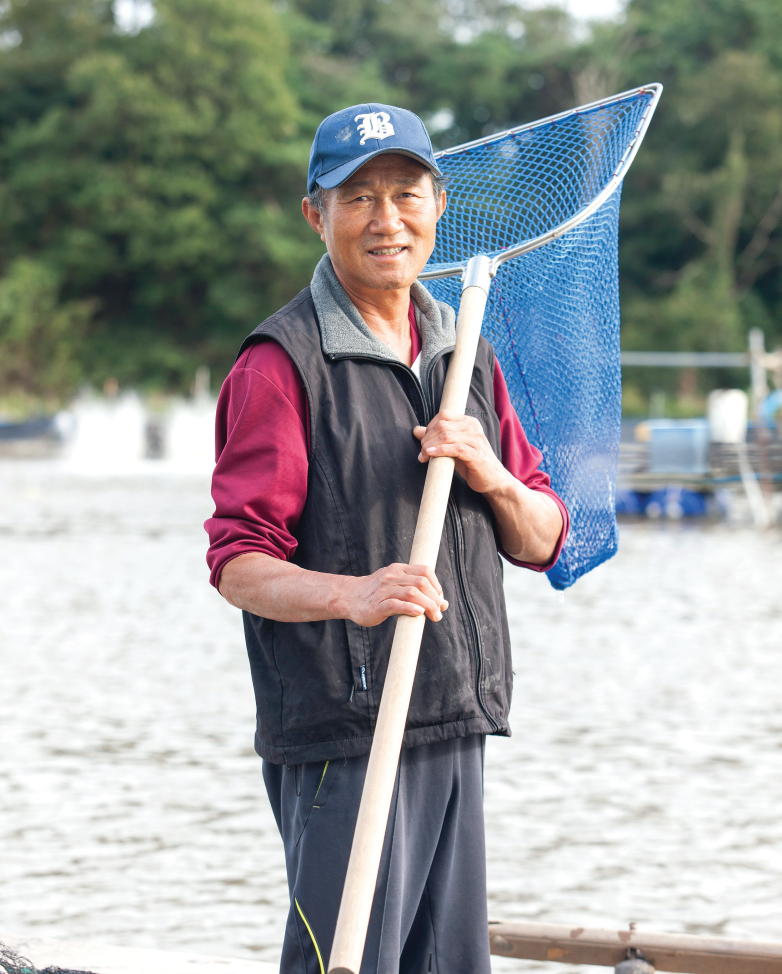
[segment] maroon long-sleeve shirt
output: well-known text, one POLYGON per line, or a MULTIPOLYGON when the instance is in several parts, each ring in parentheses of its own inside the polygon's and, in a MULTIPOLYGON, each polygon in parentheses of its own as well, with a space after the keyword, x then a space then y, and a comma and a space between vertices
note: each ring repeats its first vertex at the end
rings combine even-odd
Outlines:
MULTIPOLYGON (((207 555, 211 583, 217 588, 223 566, 238 555, 257 551, 285 561, 291 558, 297 546, 295 531, 307 498, 309 439, 308 405, 303 383, 291 358, 278 343, 268 339, 249 347, 239 358, 222 386, 216 414, 216 465, 211 486, 216 513, 204 523, 211 543, 207 555)), ((496 363, 493 386, 495 407, 500 423, 503 466, 528 487, 550 495, 562 512, 563 528, 549 564, 537 565, 522 563, 501 552, 509 562, 536 571, 547 571, 556 562, 569 530, 569 515, 563 502, 550 487, 550 477, 538 468, 543 455, 529 443, 510 400, 499 362, 496 363)), ((413 362, 419 356, 421 344, 411 301, 410 316, 413 362)))

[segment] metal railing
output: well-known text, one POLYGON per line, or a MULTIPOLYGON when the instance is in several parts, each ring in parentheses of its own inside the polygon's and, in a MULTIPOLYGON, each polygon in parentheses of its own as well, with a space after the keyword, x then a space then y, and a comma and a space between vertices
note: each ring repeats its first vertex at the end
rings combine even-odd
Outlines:
POLYGON ((621 356, 621 364, 629 366, 669 367, 682 368, 715 367, 748 367, 751 363, 751 353, 699 352, 660 352, 622 351, 621 356))
POLYGON ((748 349, 747 353, 729 352, 685 352, 621 351, 621 365, 626 366, 688 368, 704 368, 749 367, 751 374, 752 406, 752 416, 758 418, 761 404, 769 393, 767 373, 772 372, 776 388, 782 388, 782 347, 770 353, 766 351, 764 332, 759 328, 752 328, 748 334, 748 349))

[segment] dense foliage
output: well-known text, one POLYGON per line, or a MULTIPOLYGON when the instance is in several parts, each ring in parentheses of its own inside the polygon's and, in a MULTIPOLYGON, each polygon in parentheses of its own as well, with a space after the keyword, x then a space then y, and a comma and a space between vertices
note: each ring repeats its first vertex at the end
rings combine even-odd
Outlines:
POLYGON ((423 114, 443 147, 655 79, 665 82, 666 94, 624 190, 621 262, 625 347, 641 348, 741 349, 749 326, 761 325, 771 345, 782 336, 782 8, 777 0, 631 0, 622 23, 597 25, 586 35, 557 7, 531 10, 512 0, 181 0, 157 0, 154 20, 139 31, 118 28, 109 0, 5 0, 0 15, 0 393, 16 388, 38 395, 66 395, 81 383, 116 376, 121 383, 167 388, 185 387, 199 362, 224 374, 243 335, 306 282, 322 246, 299 216, 309 143, 320 118, 344 104, 376 99, 405 105, 423 114))
POLYGON ((272 8, 257 0, 161 0, 154 23, 134 36, 117 32, 109 6, 89 0, 13 0, 5 17, 22 41, 0 56, 0 262, 0 333, 3 345, 1 381, 64 391, 81 380, 114 375, 121 381, 176 385, 202 361, 224 366, 243 329, 289 296, 306 274, 315 253, 298 215, 302 166, 308 148, 301 108, 288 80, 288 40, 272 8))

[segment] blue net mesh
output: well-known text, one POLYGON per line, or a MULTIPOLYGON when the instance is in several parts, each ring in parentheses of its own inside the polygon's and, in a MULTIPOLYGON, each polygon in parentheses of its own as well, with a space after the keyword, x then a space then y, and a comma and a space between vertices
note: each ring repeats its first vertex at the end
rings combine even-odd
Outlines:
MULTIPOLYGON (((554 588, 563 589, 616 552, 618 535, 615 511, 615 489, 621 421, 621 391, 617 247, 620 194, 619 187, 594 214, 556 240, 501 265, 490 291, 482 332, 495 347, 512 400, 529 440, 543 453, 542 466, 571 513, 571 531, 557 565, 547 574, 554 588)), ((555 228, 584 208, 606 187, 632 141, 654 92, 638 92, 624 99, 439 156, 440 167, 448 176, 448 208, 439 225, 436 248, 426 270, 467 260, 475 254, 492 255, 555 228)), ((425 281, 427 288, 440 300, 459 307, 461 280, 452 277, 425 281)))

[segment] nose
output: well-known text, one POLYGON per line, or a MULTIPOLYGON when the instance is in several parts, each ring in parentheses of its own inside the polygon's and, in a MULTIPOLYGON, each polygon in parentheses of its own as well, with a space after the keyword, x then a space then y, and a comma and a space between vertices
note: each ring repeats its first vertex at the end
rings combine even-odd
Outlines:
POLYGON ((404 223, 401 219, 396 204, 393 199, 385 197, 377 200, 373 208, 372 219, 369 226, 370 233, 381 235, 393 235, 401 231, 404 227, 404 223))

